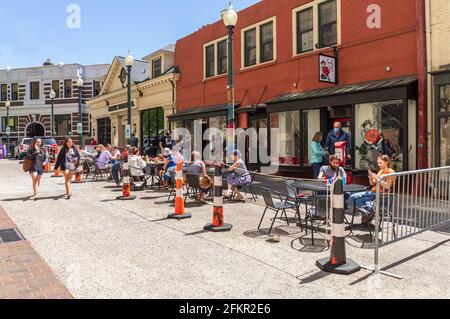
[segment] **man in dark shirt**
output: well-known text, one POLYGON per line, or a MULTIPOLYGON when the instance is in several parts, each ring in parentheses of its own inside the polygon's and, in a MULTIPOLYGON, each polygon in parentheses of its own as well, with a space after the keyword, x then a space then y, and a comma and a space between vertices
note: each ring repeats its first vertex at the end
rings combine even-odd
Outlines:
POLYGON ((139 141, 137 137, 136 138, 135 134, 132 134, 130 141, 130 143, 131 147, 135 147, 138 148, 139 146, 139 141))
POLYGON ((160 140, 160 147, 162 153, 165 148, 172 150, 174 143, 170 130, 165 130, 165 134, 164 135, 160 140))
POLYGON ((338 142, 344 142, 344 140, 347 144, 346 147, 347 159, 351 161, 351 155, 350 151, 351 143, 350 136, 342 129, 342 125, 339 121, 334 124, 334 128, 328 135, 325 143, 328 149, 329 154, 334 155, 336 154, 335 145, 338 142))

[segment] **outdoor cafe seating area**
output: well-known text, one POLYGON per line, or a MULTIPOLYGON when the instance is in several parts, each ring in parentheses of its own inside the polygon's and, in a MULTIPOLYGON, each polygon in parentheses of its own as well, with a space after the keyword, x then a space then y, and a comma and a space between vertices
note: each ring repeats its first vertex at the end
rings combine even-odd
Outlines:
MULTIPOLYGON (((249 183, 241 186, 240 189, 245 196, 247 201, 261 206, 261 219, 255 222, 258 231, 263 231, 273 239, 275 224, 296 227, 308 237, 310 244, 314 247, 318 235, 327 238, 324 234, 330 234, 331 228, 331 187, 326 181, 316 180, 286 178, 263 175, 257 172, 249 172, 250 178, 249 183)), ((142 157, 147 164, 140 176, 130 176, 131 190, 135 193, 151 191, 167 194, 167 204, 175 201, 176 189, 176 172, 170 172, 170 179, 168 186, 164 188, 162 174, 165 162, 158 157, 146 157, 142 157)), ((185 204, 190 203, 198 205, 213 205, 214 197, 214 185, 209 188, 205 197, 206 203, 199 201, 199 195, 203 190, 198 175, 188 173, 190 163, 183 163, 183 195, 185 204)), ((350 237, 356 230, 366 229, 372 239, 374 212, 372 203, 364 208, 346 207, 346 229, 350 237)), ((84 166, 85 180, 98 181, 112 181, 112 165, 108 165, 106 169, 100 169, 97 161, 90 156, 84 156, 84 166)), ((347 196, 353 193, 367 191, 367 186, 354 184, 344 186, 344 192, 347 196)), ((212 182, 216 172, 215 163, 206 163, 207 172, 212 182)), ((227 169, 222 167, 223 190, 227 190, 227 169)), ((224 201, 225 208, 234 201, 233 195, 224 201)), ((121 168, 120 173, 120 182, 122 182, 123 172, 121 168)), ((117 184, 118 192, 122 184, 117 184)))

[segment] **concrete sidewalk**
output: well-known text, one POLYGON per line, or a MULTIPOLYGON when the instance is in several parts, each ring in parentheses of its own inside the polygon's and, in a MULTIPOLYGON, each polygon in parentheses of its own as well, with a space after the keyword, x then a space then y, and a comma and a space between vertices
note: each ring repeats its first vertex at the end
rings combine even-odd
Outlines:
MULTIPOLYGON (((276 223, 278 233, 282 235, 280 244, 267 243, 268 237, 265 232, 256 230, 263 208, 262 202, 240 204, 228 203, 225 207, 225 220, 235 226, 231 232, 218 234, 202 232, 203 226, 212 220, 212 206, 198 207, 190 202, 186 209, 194 215, 192 219, 179 222, 165 219, 173 209, 166 201, 167 193, 148 191, 135 193, 139 199, 129 202, 119 202, 114 199, 121 193, 109 182, 90 182, 74 186, 72 201, 67 201, 60 196, 64 193, 63 180, 45 176, 42 182, 41 200, 33 202, 26 199, 31 195, 31 178, 22 172, 16 161, 0 161, 0 203, 62 281, 75 298, 320 298, 450 298, 450 279, 447 272, 450 267, 450 243, 447 228, 440 232, 428 232, 381 249, 381 263, 392 272, 404 276, 403 281, 383 276, 370 277, 367 271, 344 277, 320 272, 315 265, 316 260, 329 255, 329 250, 314 251, 304 247, 298 239, 305 235, 293 224, 287 226, 282 220, 276 223)), ((359 243, 351 241, 347 248, 347 255, 363 265, 371 265, 373 261, 373 250, 363 249, 359 243)), ((268 215, 263 227, 267 229, 272 215, 268 215)))

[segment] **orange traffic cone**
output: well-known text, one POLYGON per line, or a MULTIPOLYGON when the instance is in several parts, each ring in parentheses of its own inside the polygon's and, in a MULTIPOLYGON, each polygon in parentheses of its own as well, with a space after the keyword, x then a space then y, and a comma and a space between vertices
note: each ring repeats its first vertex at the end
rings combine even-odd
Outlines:
POLYGON ((52 175, 53 178, 60 177, 61 177, 61 175, 60 168, 59 168, 55 170, 54 171, 54 175, 52 175))
POLYGON ((45 169, 45 173, 50 173, 51 171, 51 165, 49 161, 48 163, 46 163, 45 169))
POLYGON ((215 169, 214 188, 214 196, 213 217, 213 221, 211 224, 207 224, 204 228, 204 230, 214 232, 219 232, 232 231, 233 225, 224 223, 223 198, 223 193, 222 195, 223 190, 222 173, 222 165, 216 165, 215 169))
POLYGON ((117 197, 116 199, 119 200, 133 200, 137 198, 131 194, 131 189, 130 178, 128 160, 126 157, 125 160, 123 164, 123 186, 122 190, 123 192, 122 196, 117 197))
POLYGON ((189 213, 185 213, 185 205, 183 195, 183 174, 182 169, 183 163, 181 159, 179 159, 177 164, 176 171, 176 191, 175 208, 175 212, 168 215, 169 220, 170 219, 176 219, 178 220, 191 218, 193 216, 189 213))
POLYGON ((78 184, 83 183, 85 183, 85 181, 83 177, 83 168, 81 167, 79 167, 79 170, 78 168, 75 174, 75 179, 74 183, 78 184))

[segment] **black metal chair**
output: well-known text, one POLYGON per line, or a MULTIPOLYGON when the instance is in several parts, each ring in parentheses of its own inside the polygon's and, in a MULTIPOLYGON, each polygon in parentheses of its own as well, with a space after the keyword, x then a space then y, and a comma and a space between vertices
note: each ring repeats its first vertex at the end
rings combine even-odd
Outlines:
POLYGON ((111 170, 108 165, 106 168, 99 168, 99 164, 105 164, 98 161, 99 160, 94 160, 94 173, 93 180, 96 181, 100 178, 100 179, 104 180, 108 180, 111 173, 111 170))
POLYGON ((188 174, 190 173, 186 174, 187 184, 187 188, 185 196, 185 202, 186 204, 188 198, 193 199, 197 199, 198 196, 201 191, 201 189, 199 179, 200 176, 193 174, 188 174))
MULTIPOLYGON (((360 197, 355 203, 353 211, 352 218, 350 225, 350 234, 353 234, 353 229, 357 226, 362 227, 368 230, 370 235, 371 240, 373 240, 373 234, 372 236, 373 229, 372 222, 376 216, 377 200, 369 201, 371 205, 365 205, 359 208, 357 204, 363 201, 368 197, 360 197), (364 218, 361 224, 357 225, 354 224, 354 221, 357 214, 364 218)), ((397 237, 395 230, 395 226, 392 213, 393 201, 393 194, 383 194, 379 196, 380 203, 379 207, 380 211, 379 213, 380 219, 380 231, 382 226, 382 221, 387 217, 390 221, 392 225, 392 233, 396 239, 397 237)))
POLYGON ((145 175, 133 175, 133 169, 140 170, 140 169, 135 167, 129 166, 130 170, 130 182, 132 191, 145 190, 147 189, 147 179, 145 175))
POLYGON ((308 220, 311 224, 311 233, 312 245, 314 246, 315 239, 314 236, 314 232, 316 231, 314 223, 316 221, 326 221, 328 211, 331 207, 331 196, 325 195, 313 195, 311 199, 313 205, 307 211, 305 221, 306 235, 308 232, 308 220))
MULTIPOLYGON (((295 185, 295 180, 290 179, 286 179, 285 182, 287 194, 289 197, 287 198, 287 202, 291 204, 295 204, 296 206, 296 211, 299 219, 301 222, 301 218, 300 207, 302 204, 305 205, 305 212, 308 212, 308 203, 312 203, 312 195, 304 195, 306 194, 301 195, 299 194, 299 190, 295 185)), ((300 226, 303 231, 303 226, 300 221, 299 227, 300 226)), ((306 222, 306 216, 305 218, 305 224, 306 222)))
POLYGON ((288 225, 289 227, 289 220, 286 211, 287 209, 291 209, 295 210, 296 208, 295 204, 289 204, 286 200, 286 195, 266 188, 260 188, 263 197, 266 205, 266 207, 264 211, 260 222, 258 228, 260 231, 263 220, 268 210, 271 210, 275 212, 275 216, 274 217, 270 228, 268 234, 271 234, 273 227, 275 222, 278 217, 279 212, 281 211, 281 216, 285 216, 288 225), (279 198, 279 202, 274 202, 273 195, 275 195, 279 198))
POLYGON ((168 201, 171 201, 172 195, 174 200, 175 200, 176 196, 176 173, 174 172, 169 172, 170 177, 169 186, 169 192, 168 201))
POLYGON ((250 193, 250 196, 251 194, 253 200, 256 202, 259 198, 256 192, 254 187, 254 183, 256 176, 256 172, 249 172, 250 180, 250 182, 241 186, 242 190, 244 191, 246 195, 250 193))

